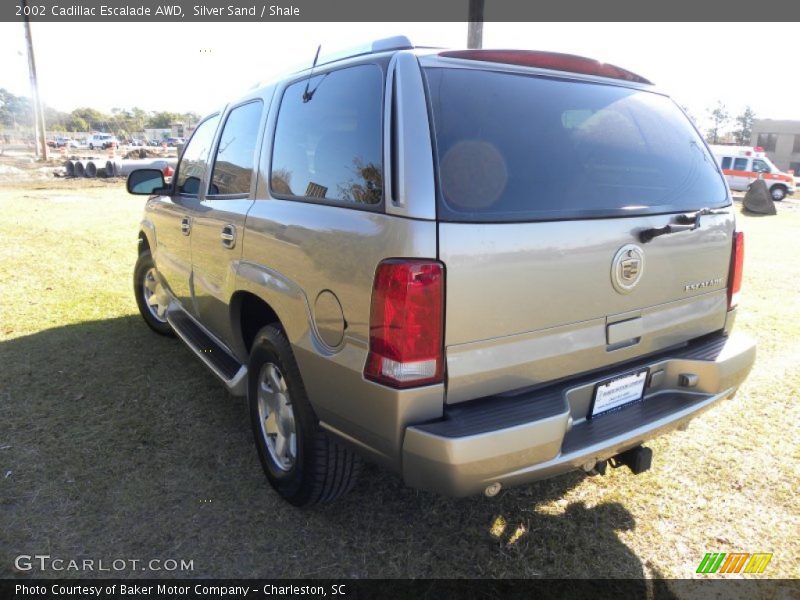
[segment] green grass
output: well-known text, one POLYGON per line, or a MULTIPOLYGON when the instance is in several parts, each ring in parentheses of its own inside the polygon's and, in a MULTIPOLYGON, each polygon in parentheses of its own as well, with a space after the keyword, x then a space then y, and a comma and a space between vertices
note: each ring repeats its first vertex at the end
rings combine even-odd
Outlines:
POLYGON ((797 482, 800 478, 800 293, 800 209, 786 201, 775 218, 738 217, 747 237, 745 280, 738 327, 759 339, 757 366, 737 396, 694 421, 687 432, 677 432, 649 444, 655 451, 654 470, 637 477, 622 469, 594 479, 575 473, 505 492, 492 501, 479 496, 457 501, 406 488, 394 474, 369 467, 354 493, 335 504, 302 512, 279 501, 264 479, 252 443, 244 401, 233 398, 179 342, 152 335, 138 316, 130 287, 141 201, 125 194, 120 183, 53 181, 0 189, 0 547, 0 576, 12 575, 15 555, 44 553, 63 558, 181 558, 195 561, 192 576, 296 577, 691 577, 705 552, 774 552, 764 577, 798 577, 800 558, 797 482))

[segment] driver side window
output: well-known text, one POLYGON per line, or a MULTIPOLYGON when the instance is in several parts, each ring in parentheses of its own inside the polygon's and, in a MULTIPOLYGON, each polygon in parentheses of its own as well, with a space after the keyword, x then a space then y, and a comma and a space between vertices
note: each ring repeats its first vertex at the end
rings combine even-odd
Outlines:
POLYGON ((190 196, 198 196, 201 181, 204 175, 208 157, 212 146, 218 124, 220 119, 219 115, 215 115, 199 124, 183 152, 177 171, 176 189, 178 194, 190 196))

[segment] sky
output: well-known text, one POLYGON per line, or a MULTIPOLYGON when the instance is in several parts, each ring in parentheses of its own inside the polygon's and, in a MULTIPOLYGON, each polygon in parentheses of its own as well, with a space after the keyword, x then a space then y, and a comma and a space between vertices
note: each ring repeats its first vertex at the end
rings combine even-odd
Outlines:
MULTIPOLYGON (((323 44, 323 53, 402 33, 418 45, 465 47, 467 27, 465 23, 112 23, 32 23, 40 90, 45 103, 64 112, 86 105, 106 111, 114 107, 209 113, 258 82, 311 63, 318 44, 323 44)), ((749 104, 760 118, 800 119, 797 77, 792 65, 796 54, 796 24, 701 23, 485 23, 483 48, 519 48, 564 52, 586 56, 623 67, 651 80, 685 106, 702 125, 708 109, 721 99, 734 116, 749 104)), ((30 91, 22 23, 0 23, 0 86, 18 95, 30 95, 30 91)))

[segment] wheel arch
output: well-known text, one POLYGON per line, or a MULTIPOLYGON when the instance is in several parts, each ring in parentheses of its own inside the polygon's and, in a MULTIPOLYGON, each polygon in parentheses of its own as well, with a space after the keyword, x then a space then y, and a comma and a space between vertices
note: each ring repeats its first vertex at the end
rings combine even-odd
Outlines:
POLYGON ((300 285, 280 272, 265 266, 247 261, 241 261, 238 265, 234 290, 229 299, 230 329, 233 335, 232 348, 241 359, 246 360, 249 355, 252 331, 272 322, 278 322, 292 345, 312 346, 313 332, 312 314, 306 295, 300 285))
POLYGON ((148 250, 153 254, 156 245, 155 228, 152 222, 146 219, 141 221, 138 236, 138 255, 148 250))
POLYGON ((233 294, 230 303, 231 331, 234 337, 233 341, 236 353, 243 359, 248 357, 255 337, 259 330, 272 323, 277 323, 285 330, 284 326, 276 310, 260 296, 250 291, 240 290, 233 294))

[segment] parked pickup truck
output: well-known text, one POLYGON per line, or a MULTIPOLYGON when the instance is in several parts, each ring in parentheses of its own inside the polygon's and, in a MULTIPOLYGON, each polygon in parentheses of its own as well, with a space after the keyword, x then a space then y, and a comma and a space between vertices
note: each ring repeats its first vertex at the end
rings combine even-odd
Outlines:
POLYGON ((503 486, 520 485, 575 469, 594 472, 626 464, 635 474, 650 468, 652 454, 643 442, 678 427, 735 393, 754 363, 755 347, 749 339, 732 333, 742 279, 744 243, 723 176, 700 135, 673 100, 637 74, 586 58, 544 52, 416 49, 403 37, 388 39, 253 90, 202 120, 189 140, 169 186, 158 169, 131 173, 127 190, 147 196, 133 286, 142 317, 156 333, 178 336, 233 393, 248 398, 257 451, 270 484, 295 506, 332 500, 352 488, 363 457, 397 471, 410 486, 456 496, 498 493, 503 486))

